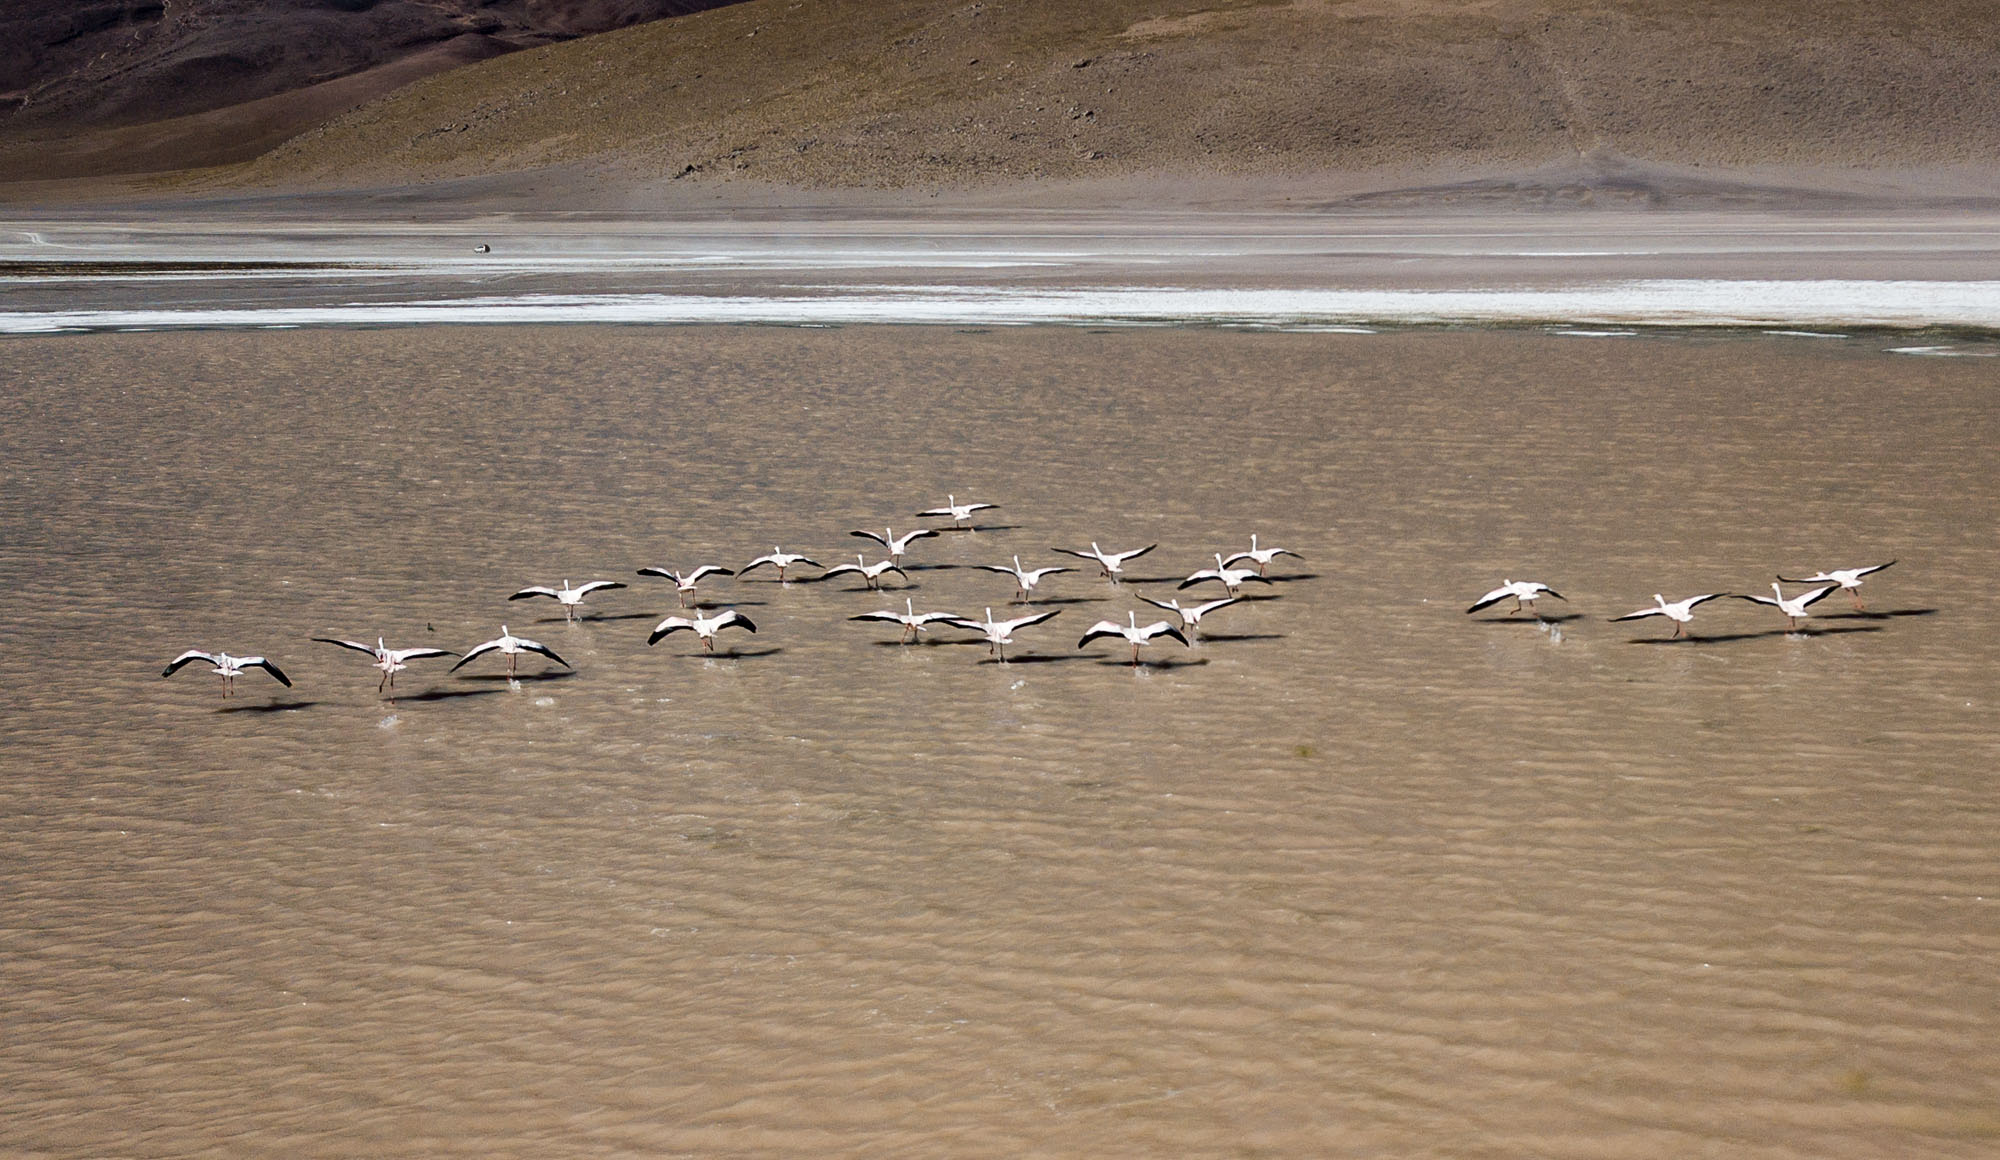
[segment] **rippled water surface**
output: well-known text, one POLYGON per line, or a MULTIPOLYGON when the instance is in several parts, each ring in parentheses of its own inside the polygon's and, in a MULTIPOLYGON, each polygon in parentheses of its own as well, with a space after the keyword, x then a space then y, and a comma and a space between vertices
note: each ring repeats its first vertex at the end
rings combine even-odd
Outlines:
POLYGON ((4 877, 0 877, 0 1151, 75 1156, 912 1155, 1988 1156, 2000 1141, 2000 809, 2000 642, 1993 627, 2000 407, 1993 361, 1897 356, 1883 339, 1572 337, 1535 333, 1277 334, 1213 330, 503 328, 88 335, 0 344, 4 877), (998 503, 978 529, 916 542, 906 588, 720 577, 701 591, 756 621, 707 659, 687 633, 645 643, 676 598, 638 566, 740 565, 778 543, 832 564, 951 493, 998 503), (1115 550, 1160 543, 1118 588, 1082 569, 1044 582, 1055 621, 1021 631, 1005 665, 950 628, 911 648, 851 614, 903 604, 1004 616, 1012 582, 968 566, 1096 542, 1115 550), (1297 550, 1195 647, 1074 647, 1091 620, 1118 619, 1251 535, 1297 550), (1667 641, 1664 621, 1607 622, 1661 594, 1767 590, 1773 575, 1889 561, 1861 612, 1830 596, 1799 634, 1768 608, 1722 600, 1699 609, 1693 641, 1667 641), (389 700, 365 660, 312 636, 467 649, 508 623, 575 665, 415 662, 389 700), (253 671, 228 700, 199 664, 161 681, 160 667, 186 647, 269 655, 296 681, 288 691, 253 671), (1504 577, 1553 583, 1552 622, 1463 608, 1504 577), (621 579, 574 624, 511 591, 562 580, 621 579))

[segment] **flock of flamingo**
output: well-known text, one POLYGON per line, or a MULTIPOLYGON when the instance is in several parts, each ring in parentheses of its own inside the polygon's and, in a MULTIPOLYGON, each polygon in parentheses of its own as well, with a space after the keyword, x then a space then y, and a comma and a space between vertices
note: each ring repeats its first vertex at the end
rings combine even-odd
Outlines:
MULTIPOLYGON (((960 503, 950 494, 946 505, 917 512, 918 517, 949 519, 949 528, 924 527, 898 535, 890 528, 852 531, 851 535, 879 542, 887 555, 872 563, 860 552, 854 562, 824 566, 805 555, 777 547, 736 570, 708 563, 683 572, 661 567, 640 567, 637 574, 672 581, 684 615, 670 615, 655 624, 648 637, 649 645, 681 630, 696 634, 705 653, 712 653, 717 633, 733 628, 756 634, 756 624, 735 608, 710 609, 698 602, 697 585, 711 576, 738 576, 763 567, 773 568, 781 585, 789 581, 788 571, 802 565, 822 569, 815 582, 850 575, 859 577, 869 591, 879 591, 887 574, 909 581, 901 565, 913 542, 948 530, 974 532, 973 515, 999 506, 991 503, 960 503)), ((1215 567, 1197 570, 1179 583, 1180 590, 1211 582, 1222 585, 1224 597, 1191 605, 1139 595, 1137 599, 1176 614, 1178 625, 1164 619, 1141 625, 1134 610, 1123 623, 1104 619, 1090 626, 1076 643, 1079 650, 1100 639, 1119 639, 1130 645, 1132 666, 1138 666, 1141 647, 1165 637, 1191 647, 1203 617, 1240 601, 1245 583, 1271 584, 1266 570, 1280 556, 1300 557, 1296 551, 1261 545, 1253 533, 1249 549, 1231 554, 1214 553, 1215 567)), ((321 636, 312 640, 367 655, 381 675, 377 692, 393 690, 396 675, 418 659, 458 657, 453 672, 492 652, 506 657, 511 678, 523 654, 535 654, 568 668, 570 664, 544 643, 512 634, 504 623, 499 636, 461 652, 435 647, 390 648, 381 636, 373 643, 321 636)), ((974 632, 988 643, 988 655, 1002 662, 1016 632, 1056 618, 1060 608, 997 621, 989 605, 982 620, 942 611, 917 612, 912 598, 905 597, 903 610, 880 609, 847 618, 899 624, 902 643, 910 643, 937 624, 974 632)), ((223 679, 224 696, 232 694, 235 679, 256 668, 290 688, 292 680, 268 657, 191 649, 174 658, 161 674, 167 677, 200 660, 223 679)), ((573 585, 566 578, 559 587, 529 586, 512 593, 509 600, 553 599, 569 619, 577 619, 584 599, 595 592, 628 587, 620 581, 593 580, 573 585)), ((1032 605, 1041 582, 1051 575, 1078 570, 1067 566, 1028 568, 1016 554, 1009 564, 979 564, 972 567, 1009 576, 1014 581, 1016 601, 1032 605)), ((1053 551, 1097 563, 1102 578, 1118 583, 1127 562, 1153 551, 1158 545, 1110 553, 1093 541, 1088 550, 1058 548, 1053 551)))
MULTIPOLYGON (((851 531, 850 535, 879 542, 886 556, 872 563, 860 552, 854 562, 825 567, 807 556, 777 548, 736 570, 707 563, 684 572, 660 567, 640 567, 637 574, 672 581, 684 614, 660 619, 648 636, 649 646, 676 632, 692 631, 711 655, 717 634, 727 629, 758 632, 750 618, 733 608, 708 609, 697 600, 697 586, 710 576, 736 576, 770 566, 781 584, 788 583, 788 571, 802 565, 820 569, 819 582, 850 574, 876 592, 890 573, 907 582, 901 563, 915 541, 949 530, 972 532, 974 514, 997 507, 989 503, 960 504, 952 494, 945 505, 918 512, 918 517, 950 519, 950 528, 923 527, 897 535, 892 529, 851 531)), ((1076 643, 1079 650, 1101 639, 1118 639, 1130 646, 1130 664, 1138 666, 1142 647, 1164 638, 1192 647, 1204 617, 1242 600, 1241 591, 1249 583, 1271 584, 1268 569, 1279 556, 1303 557, 1285 548, 1264 546, 1253 533, 1249 549, 1231 554, 1214 553, 1215 567, 1195 571, 1177 584, 1180 590, 1211 582, 1222 586, 1224 597, 1192 605, 1135 594, 1139 600, 1174 614, 1179 623, 1162 619, 1140 625, 1137 611, 1129 611, 1125 623, 1106 619, 1092 624, 1076 643)), ((1698 606, 1727 596, 1772 607, 1786 616, 1794 630, 1809 616, 1809 607, 1835 591, 1848 591, 1857 610, 1864 608, 1859 591, 1865 577, 1894 565, 1892 560, 1881 565, 1824 571, 1796 579, 1779 576, 1771 596, 1709 592, 1671 601, 1656 593, 1653 605, 1610 619, 1627 622, 1661 615, 1674 623, 1673 637, 1682 637, 1698 606), (1783 583, 1816 585, 1794 597, 1784 595, 1783 583)), ((329 636, 311 639, 366 655, 381 673, 377 693, 393 689, 396 675, 417 659, 458 657, 453 672, 492 652, 506 657, 511 679, 523 654, 537 654, 568 669, 569 663, 542 642, 514 635, 503 623, 500 635, 461 653, 437 647, 390 648, 380 636, 374 645, 329 636)), ((944 611, 918 612, 906 595, 903 610, 881 609, 850 616, 850 620, 895 623, 901 628, 899 643, 908 644, 937 624, 970 631, 986 640, 989 656, 1003 663, 1015 633, 1056 618, 1060 608, 997 621, 989 605, 980 620, 944 611)), ((231 694, 236 677, 257 668, 289 688, 292 680, 267 657, 190 649, 172 660, 161 675, 170 676, 199 660, 223 679, 224 697, 231 694)), ((576 619, 587 595, 628 586, 618 581, 594 580, 573 586, 566 578, 559 587, 529 586, 512 593, 509 600, 554 599, 570 621, 576 619)), ((1535 613, 1537 598, 1567 599, 1544 582, 1508 580, 1479 598, 1466 611, 1473 614, 1511 599, 1517 612, 1535 613)), ((1028 567, 1014 554, 1009 564, 979 564, 972 567, 1009 576, 1016 586, 1013 601, 1034 604, 1039 584, 1052 575, 1077 571, 1069 566, 1028 567)), ((1094 540, 1088 550, 1056 548, 1052 551, 1096 563, 1101 577, 1117 585, 1124 575, 1124 565, 1155 550, 1157 543, 1121 552, 1106 551, 1094 540)))

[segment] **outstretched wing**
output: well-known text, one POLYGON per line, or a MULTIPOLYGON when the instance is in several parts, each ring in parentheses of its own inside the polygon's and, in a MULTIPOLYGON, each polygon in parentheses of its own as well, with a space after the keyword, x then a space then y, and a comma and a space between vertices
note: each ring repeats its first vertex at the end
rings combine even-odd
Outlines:
POLYGON ((1136 550, 1112 554, 1112 559, 1121 562, 1142 556, 1154 550, 1158 546, 1156 542, 1136 550))
POLYGON ((1714 599, 1717 599, 1729 594, 1723 593, 1712 593, 1694 596, 1683 602, 1690 610, 1695 607, 1714 599))
POLYGON ((1098 561, 1100 557, 1090 552, 1061 548, 1057 547, 1049 550, 1062 554, 1065 554, 1082 559, 1098 561))
POLYGON ((196 660, 203 660, 215 665, 220 663, 214 655, 198 650, 188 650, 171 661, 162 672, 162 677, 168 677, 172 675, 182 667, 196 660))
POLYGON ((1139 599, 1156 607, 1179 613, 1184 612, 1176 601, 1163 601, 1139 594, 1139 599))
POLYGON ((677 616, 669 616, 657 624, 649 636, 648 641, 649 645, 653 644, 667 635, 677 631, 686 630, 693 630, 695 626, 692 621, 686 618, 677 616))
POLYGON ((413 659, 447 656, 456 656, 461 655, 450 650, 430 647, 418 647, 409 649, 391 651, 388 655, 395 661, 399 663, 413 659))
POLYGON ((579 586, 574 590, 580 595, 600 590, 626 588, 624 583, 605 580, 589 582, 579 586))
POLYGON ((1614 622, 1634 620, 1657 615, 1664 615, 1664 609, 1655 607, 1644 609, 1609 619, 1614 622))
POLYGON ((292 681, 273 663, 262 657, 249 657, 240 659, 238 663, 240 668, 260 668, 266 671, 283 685, 288 688, 292 686, 292 681))
POLYGON ((332 644, 366 654, 372 657, 378 655, 375 647, 351 641, 333 638, 310 638, 315 642, 332 644))
POLYGON ((1800 602, 1801 607, 1809 606, 1836 590, 1840 586, 1836 584, 1823 587, 1802 598, 1800 602))
POLYGON ((1184 635, 1176 628, 1164 621, 1159 621, 1145 626, 1141 626, 1140 631, 1147 640, 1157 636, 1169 636, 1180 641, 1185 645, 1189 643, 1184 635))
POLYGON ((755 624, 746 616, 732 609, 726 611, 716 618, 716 631, 729 627, 740 627, 753 634, 757 632, 755 624))
POLYGON ((870 539, 887 547, 890 541, 882 534, 864 530, 852 530, 849 535, 870 539))
POLYGON ((1018 629, 1037 624, 1051 619, 1060 614, 1061 610, 1057 609, 1003 622, 998 626, 1004 630, 1003 634, 1010 634, 1018 629))
POLYGON ((500 647, 500 641, 495 639, 476 646, 464 654, 460 661, 452 667, 451 672, 455 672, 476 658, 500 647))
POLYGON ((644 567, 637 570, 637 575, 653 576, 671 579, 678 583, 680 578, 677 574, 670 570, 658 567, 644 567))
POLYGON ((1220 580, 1221 576, 1217 570, 1209 570, 1205 569, 1191 575, 1177 586, 1177 590, 1187 588, 1206 580, 1220 580))
POLYGON ((1201 617, 1220 608, 1241 602, 1241 597, 1227 597, 1182 610, 1190 617, 1197 620, 1201 617))
POLYGON ((1514 595, 1513 589, 1509 587, 1501 587, 1488 592, 1482 596, 1465 610, 1467 614, 1475 613, 1502 601, 1514 595))
POLYGON ((573 667, 551 649, 539 642, 528 640, 521 638, 516 638, 517 646, 523 650, 536 653, 560 664, 567 668, 573 667))
POLYGON ((848 617, 849 621, 887 621, 899 623, 904 623, 904 615, 885 610, 879 610, 848 617))
POLYGON ((820 579, 825 579, 845 573, 861 573, 864 569, 858 564, 839 564, 825 570, 820 579))
POLYGON ((539 596, 560 599, 558 592, 552 588, 540 586, 532 586, 518 591, 510 596, 509 600, 517 600, 539 596))
POLYGON ((1118 637, 1123 638, 1125 626, 1106 620, 1102 620, 1093 624, 1080 638, 1076 647, 1081 648, 1096 639, 1108 637, 1118 637))
POLYGON ((1021 575, 1012 567, 1008 566, 984 564, 975 564, 975 568, 1017 577, 1021 575))
POLYGON ((686 576, 682 578, 681 583, 689 585, 695 584, 701 579, 711 574, 730 575, 736 575, 732 570, 713 565, 702 565, 686 576))

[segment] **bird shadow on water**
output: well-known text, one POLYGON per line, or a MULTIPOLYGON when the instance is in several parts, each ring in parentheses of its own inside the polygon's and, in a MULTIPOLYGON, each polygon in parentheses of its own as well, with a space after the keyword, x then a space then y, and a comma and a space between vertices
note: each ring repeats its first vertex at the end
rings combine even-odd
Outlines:
POLYGON ((435 702, 501 694, 504 690, 489 687, 469 689, 434 689, 414 694, 391 694, 384 698, 384 702, 392 706, 400 702, 435 702))
POLYGON ((1204 666, 1213 662, 1207 658, 1183 659, 1179 660, 1168 658, 1148 660, 1143 658, 1135 665, 1128 659, 1122 660, 1115 658, 1100 658, 1097 662, 1100 667, 1152 670, 1162 671, 1183 668, 1204 666))
POLYGON ((578 675, 574 671, 550 670, 524 674, 493 673, 467 674, 457 678, 463 681, 532 683, 568 680, 578 675))
POLYGON ((978 663, 985 665, 1009 665, 1050 664, 1087 661, 1091 661, 1096 658, 1080 654, 1026 654, 1018 656, 1010 656, 1003 659, 990 657, 981 659, 978 663))
POLYGON ((1281 640, 1286 638, 1287 634, 1279 633, 1210 633, 1204 632, 1199 639, 1204 642, 1235 642, 1281 640))
POLYGON ((1877 611, 1856 611, 1821 614, 1817 619, 1826 620, 1856 620, 1877 621, 1937 615, 1941 610, 1934 608, 1914 608, 1877 611))
POLYGON ((609 622, 658 619, 657 615, 652 613, 636 612, 621 614, 597 614, 581 617, 574 623, 586 623, 609 622))
POLYGON ((782 646, 773 646, 761 649, 747 650, 734 648, 712 652, 692 652, 679 655, 692 659, 718 660, 754 659, 776 655, 786 651, 782 646))
POLYGON ((231 714, 240 713, 265 714, 309 709, 319 705, 319 701, 273 701, 261 704, 226 705, 218 708, 214 712, 231 714))
POLYGON ((1475 618, 1474 623, 1489 625, 1510 625, 1561 624, 1585 619, 1580 612, 1536 617, 1531 615, 1513 614, 1475 618))
POLYGON ((1638 638, 1626 642, 1633 645, 1713 645, 1779 637, 1811 637, 1861 633, 1881 632, 1883 628, 1873 625, 1791 629, 1790 628, 1711 635, 1688 635, 1677 637, 1638 638))

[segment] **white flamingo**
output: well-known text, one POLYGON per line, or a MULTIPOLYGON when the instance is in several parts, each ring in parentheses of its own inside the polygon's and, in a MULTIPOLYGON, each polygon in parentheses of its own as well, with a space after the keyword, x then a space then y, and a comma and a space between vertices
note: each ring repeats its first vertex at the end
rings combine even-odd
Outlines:
POLYGON ((955 622, 962 619, 955 614, 940 612, 914 613, 913 599, 906 597, 906 611, 898 614, 892 610, 879 610, 848 617, 852 621, 886 621, 898 623, 904 627, 899 643, 908 643, 916 639, 919 634, 926 632, 929 624, 939 622, 955 622))
POLYGON ((212 653, 191 649, 173 659, 162 672, 162 677, 169 677, 189 663, 199 660, 211 664, 213 673, 223 678, 224 697, 230 696, 233 691, 233 681, 247 669, 255 668, 264 670, 286 687, 291 687, 292 682, 275 664, 260 656, 236 657, 226 653, 212 653))
POLYGON ((1018 592, 1018 599, 1025 602, 1030 600, 1032 592, 1040 581, 1049 575, 1074 571, 1068 567, 1053 567, 1029 570, 1022 567, 1018 555, 1015 555, 1012 566, 992 565, 975 565, 980 569, 1012 576, 1016 581, 1018 592))
POLYGON ((1517 582, 1507 579, 1501 586, 1486 593, 1465 611, 1469 614, 1475 613, 1511 597, 1516 601, 1516 612, 1523 611, 1534 612, 1533 603, 1537 598, 1544 595, 1566 601, 1565 597, 1545 584, 1534 581, 1517 582))
POLYGON ((1236 553, 1225 558, 1222 562, 1223 566, 1247 559, 1258 565, 1258 574, 1263 577, 1268 566, 1277 556, 1284 555, 1304 559, 1299 553, 1283 548, 1259 548, 1257 534, 1253 533, 1251 537, 1251 549, 1236 553))
POLYGON ((989 655, 996 656, 1001 662, 1005 663, 1004 646, 1012 643, 1012 633, 1022 628, 1041 623, 1059 615, 1061 610, 1052 610, 1006 621, 994 622, 990 607, 985 610, 985 622, 956 617, 951 624, 982 634, 989 641, 989 655))
POLYGON ((690 600, 695 594, 697 584, 704 578, 711 575, 736 575, 733 570, 713 565, 702 565, 685 574, 664 568, 650 567, 638 569, 637 574, 668 578, 675 582, 681 607, 690 607, 690 600))
POLYGON ((525 588, 511 595, 508 600, 518 600, 536 597, 547 597, 556 599, 565 611, 566 619, 573 620, 577 618, 581 601, 589 593, 600 590, 626 588, 624 583, 605 580, 592 581, 573 588, 566 577, 559 588, 533 586, 525 588))
POLYGON ((1081 649, 1094 639, 1116 636, 1130 642, 1132 653, 1131 663, 1135 668, 1139 662, 1139 651, 1141 646, 1160 636, 1166 636, 1180 641, 1185 647, 1190 642, 1182 632, 1165 621, 1157 621, 1145 626, 1136 625, 1136 612, 1128 612, 1128 624, 1123 626, 1108 620, 1099 621, 1092 625, 1079 640, 1077 647, 1081 649))
POLYGON ((1792 598, 1785 597, 1779 584, 1774 582, 1771 586, 1775 595, 1771 597, 1756 595, 1736 594, 1736 598, 1774 607, 1788 617, 1791 628, 1795 629, 1811 614, 1806 610, 1809 606, 1840 587, 1836 584, 1830 584, 1806 592, 1792 598))
POLYGON ((954 527, 964 528, 976 511, 994 509, 999 505, 988 503, 971 503, 963 505, 957 504, 955 495, 948 494, 948 503, 942 507, 924 510, 915 514, 919 517, 949 517, 953 522, 954 527))
POLYGON ((1260 573, 1245 569, 1230 569, 1219 552, 1214 557, 1217 564, 1216 568, 1199 570, 1178 585, 1177 589, 1185 589, 1205 580, 1215 580, 1221 582, 1229 596, 1234 597, 1238 595, 1242 585, 1247 582, 1254 581, 1268 585, 1272 582, 1260 573))
POLYGON ((891 561, 899 567, 902 555, 906 552, 910 543, 916 539, 939 535, 936 530, 927 528, 910 531, 899 537, 894 535, 891 528, 885 528, 882 533, 863 530, 856 530, 849 532, 852 536, 870 539, 882 544, 888 551, 891 561))
POLYGON ((1122 572, 1122 566, 1125 561, 1139 557, 1154 550, 1158 544, 1151 544, 1136 550, 1119 553, 1104 553, 1093 540, 1089 552, 1059 548, 1051 549, 1056 552, 1098 562, 1103 578, 1115 580, 1122 572))
POLYGON ((510 678, 516 674, 519 655, 523 653, 536 653, 568 668, 573 667, 548 647, 535 640, 513 636, 505 624, 499 637, 476 646, 467 652, 450 671, 455 672, 483 654, 497 650, 508 657, 510 678))
POLYGON ((1659 615, 1667 617, 1675 622, 1673 637, 1683 636, 1683 626, 1691 622, 1694 607, 1727 594, 1719 593, 1702 594, 1671 603, 1664 600, 1663 594, 1655 593, 1654 597, 1655 607, 1643 609, 1610 619, 1614 622, 1633 620, 1659 615))
POLYGON ((378 686, 378 693, 387 688, 393 688, 395 674, 406 669, 408 660, 432 657, 459 656, 456 652, 439 648, 421 647, 397 650, 388 649, 379 636, 378 643, 373 647, 357 642, 334 638, 312 638, 315 642, 328 643, 370 655, 373 659, 373 666, 381 670, 384 676, 378 686))
POLYGON ((840 574, 853 573, 861 575, 870 590, 880 589, 880 577, 892 571, 907 582, 908 577, 891 558, 869 565, 862 554, 857 554, 857 564, 842 564, 826 569, 820 579, 824 580, 840 574))
POLYGON ((1140 599, 1159 608, 1175 612, 1181 620, 1181 627, 1191 641, 1200 639, 1199 624, 1204 616, 1219 609, 1241 602, 1239 597, 1228 597, 1192 606, 1181 606, 1176 597, 1163 601, 1141 595, 1140 599))
POLYGON ((740 569, 739 575, 747 573, 759 567, 768 565, 775 567, 779 581, 784 584, 786 578, 786 569, 801 563, 817 568, 823 565, 801 554, 785 552, 781 547, 774 546, 772 553, 755 559, 740 569))
POLYGON ((1797 579, 1776 577, 1786 583, 1807 584, 1833 583, 1848 593, 1857 611, 1865 611, 1865 606, 1861 598, 1859 590, 1862 584, 1862 577, 1885 569, 1895 564, 1895 559, 1883 564, 1858 568, 1821 571, 1811 576, 1797 579))
POLYGON ((693 630, 701 639, 705 652, 713 653, 713 643, 716 633, 724 628, 739 627, 755 635, 757 630, 755 624, 734 609, 725 609, 713 617, 706 617, 697 612, 693 619, 671 615, 657 624, 647 639, 649 645, 676 631, 693 630))

